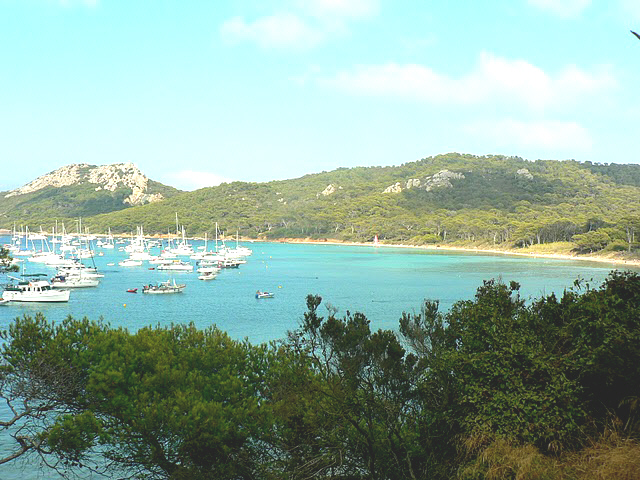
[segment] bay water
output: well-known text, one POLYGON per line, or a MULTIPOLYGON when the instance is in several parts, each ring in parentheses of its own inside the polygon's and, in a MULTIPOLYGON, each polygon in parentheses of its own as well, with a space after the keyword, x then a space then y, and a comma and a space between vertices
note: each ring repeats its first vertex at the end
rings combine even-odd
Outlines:
MULTIPOLYGON (((404 248, 318 244, 255 243, 247 244, 254 252, 240 268, 222 270, 214 280, 201 281, 196 273, 169 273, 153 269, 146 261, 142 267, 122 267, 117 264, 128 256, 117 250, 94 250, 103 254, 94 260, 99 271, 105 275, 97 288, 72 289, 70 302, 57 304, 11 304, 0 307, 0 329, 5 330, 16 317, 42 312, 48 320, 59 322, 69 315, 77 318, 102 319, 115 327, 123 326, 133 332, 142 327, 192 322, 201 329, 215 324, 236 340, 246 339, 255 344, 284 338, 289 330, 297 328, 306 309, 306 295, 311 294, 321 295, 324 304, 337 308, 337 316, 343 316, 347 311, 364 313, 371 322, 371 329, 397 329, 402 312, 419 312, 425 299, 440 300, 440 311, 447 311, 455 301, 471 299, 484 280, 498 278, 507 283, 513 279, 521 284, 520 296, 530 299, 571 288, 577 278, 597 287, 616 266, 592 262, 404 248), (143 285, 169 280, 187 284, 181 294, 149 295, 141 294, 143 285), (274 292, 274 298, 255 299, 256 290, 274 292), (137 288, 139 293, 127 293, 130 288, 137 288)), ((0 466, 0 479, 58 478, 50 471, 19 461, 0 466)), ((25 261, 25 272, 54 275, 54 269, 25 261)), ((0 455, 7 453, 8 439, 0 437, 0 455)), ((319 312, 326 316, 328 310, 321 305, 319 312)), ((204 242, 193 241, 194 249, 204 242)), ((2 275, 0 283, 6 283, 7 277, 2 275)), ((7 414, 6 410, 0 409, 0 415, 7 414)), ((0 244, 9 241, 0 237, 0 244)))

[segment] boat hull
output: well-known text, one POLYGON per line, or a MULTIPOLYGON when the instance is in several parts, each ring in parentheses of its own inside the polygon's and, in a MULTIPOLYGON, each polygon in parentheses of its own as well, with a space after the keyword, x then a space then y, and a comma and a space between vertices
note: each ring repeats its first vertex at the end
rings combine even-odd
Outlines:
POLYGON ((143 289, 143 293, 148 294, 167 294, 180 293, 183 291, 184 287, 180 288, 160 289, 143 289))
POLYGON ((33 303, 45 303, 68 302, 70 297, 70 290, 56 290, 50 292, 40 293, 32 295, 27 293, 6 291, 3 294, 2 298, 10 302, 33 303))

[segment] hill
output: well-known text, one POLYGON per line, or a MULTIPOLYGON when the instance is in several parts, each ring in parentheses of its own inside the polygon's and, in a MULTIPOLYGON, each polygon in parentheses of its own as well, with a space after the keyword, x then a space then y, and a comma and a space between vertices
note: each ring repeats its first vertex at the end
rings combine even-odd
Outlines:
POLYGON ((20 225, 51 225, 55 219, 62 221, 125 209, 134 206, 156 202, 177 194, 179 190, 148 179, 133 163, 124 163, 100 166, 81 164, 68 165, 40 177, 26 185, 12 191, 0 193, 0 226, 11 227, 14 222, 20 225))
POLYGON ((235 182, 176 195, 161 202, 128 209, 87 219, 94 231, 105 230, 128 232, 140 223, 147 232, 165 233, 172 228, 176 212, 191 235, 213 234, 217 221, 222 230, 254 238, 330 238, 348 241, 371 241, 376 234, 382 241, 420 244, 443 243, 522 247, 558 242, 573 242, 572 246, 584 253, 605 249, 630 250, 635 249, 635 232, 640 226, 640 165, 610 165, 548 160, 528 161, 517 157, 495 156, 477 156, 453 153, 428 158, 394 167, 360 167, 308 175, 295 179, 262 183, 235 182))
POLYGON ((181 192, 148 179, 131 164, 98 167, 74 165, 60 169, 0 198, 0 226, 10 227, 15 222, 33 227, 53 224, 54 220, 81 216, 91 232, 131 232, 140 224, 148 234, 173 232, 176 212, 190 235, 214 235, 216 222, 228 234, 264 239, 294 238, 331 239, 359 242, 373 241, 374 236, 387 243, 472 245, 496 248, 542 248, 549 243, 581 253, 604 251, 632 253, 636 248, 636 231, 640 230, 640 165, 598 164, 550 160, 527 161, 521 158, 496 155, 484 156, 450 153, 396 166, 347 168, 307 175, 294 179, 261 183, 234 182, 190 192, 181 192))

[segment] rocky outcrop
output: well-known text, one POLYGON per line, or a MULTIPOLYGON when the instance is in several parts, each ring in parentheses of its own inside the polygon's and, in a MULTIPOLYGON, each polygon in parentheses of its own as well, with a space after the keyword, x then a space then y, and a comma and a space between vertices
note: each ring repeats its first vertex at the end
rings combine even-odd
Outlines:
POLYGON ((164 198, 160 193, 148 193, 148 178, 132 163, 122 163, 109 165, 95 166, 84 164, 76 164, 63 167, 40 177, 24 186, 9 192, 5 197, 21 195, 37 191, 46 187, 61 187, 85 183, 96 184, 95 191, 106 190, 112 192, 120 188, 126 188, 131 190, 131 194, 122 203, 137 205, 158 201, 164 198))
POLYGON ((409 179, 406 184, 406 189, 416 188, 420 188, 421 184, 421 183, 420 179, 409 179))
POLYGON ((435 188, 444 187, 449 188, 453 187, 451 180, 458 180, 466 178, 463 174, 459 173, 452 172, 448 170, 442 170, 431 177, 427 177, 425 181, 426 187, 425 186, 426 191, 430 191, 435 188))
POLYGON ((386 188, 383 192, 384 193, 399 193, 403 190, 400 182, 396 182, 396 183, 386 188))
POLYGON ((522 168, 522 169, 517 170, 516 174, 530 180, 534 178, 532 174, 526 168, 522 168))
POLYGON ((326 196, 330 195, 334 193, 339 189, 342 189, 342 187, 337 187, 333 184, 329 184, 320 194, 317 194, 317 198, 321 195, 326 196))
POLYGON ((458 173, 447 170, 441 170, 435 174, 427 177, 423 180, 417 179, 410 179, 403 185, 400 181, 386 188, 382 193, 399 193, 405 190, 416 188, 423 189, 427 191, 431 191, 436 188, 449 188, 453 187, 452 180, 458 180, 466 178, 462 173, 458 173))

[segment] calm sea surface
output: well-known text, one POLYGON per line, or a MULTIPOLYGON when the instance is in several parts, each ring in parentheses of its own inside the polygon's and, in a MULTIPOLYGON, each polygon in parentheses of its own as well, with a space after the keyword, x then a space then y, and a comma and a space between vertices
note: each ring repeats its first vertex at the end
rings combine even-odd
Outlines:
MULTIPOLYGON (((123 251, 95 249, 105 255, 95 258, 95 264, 105 276, 98 287, 72 290, 69 303, 57 304, 10 305, 0 307, 0 329, 5 329, 15 317, 43 312, 49 320, 59 321, 69 315, 94 319, 103 318, 113 326, 122 326, 134 331, 144 326, 191 322, 202 328, 214 324, 236 339, 248 338, 253 344, 283 338, 288 330, 296 328, 306 308, 305 298, 309 294, 318 294, 342 315, 348 310, 362 312, 370 319, 372 329, 396 329, 403 311, 418 312, 424 299, 440 299, 441 311, 447 311, 456 300, 471 299, 484 279, 501 278, 506 282, 514 280, 521 284, 521 297, 532 298, 570 288, 577 277, 587 280, 598 286, 615 266, 591 262, 511 257, 398 248, 268 243, 246 243, 253 251, 246 264, 237 269, 222 270, 215 280, 199 281, 196 273, 168 273, 150 269, 146 261, 142 267, 120 267, 117 263, 128 256, 123 251), (188 285, 183 293, 171 295, 130 294, 127 290, 168 279, 188 285), (259 289, 274 292, 275 298, 257 300, 254 293, 259 289)), ((0 479, 52 478, 52 472, 20 464, 0 465, 0 479)), ((26 272, 54 274, 54 269, 26 262, 26 272)), ((6 276, 0 276, 0 283, 6 283, 6 276)), ((193 241, 194 248, 204 242, 193 241)), ((0 244, 9 240, 0 236, 0 244)), ((0 455, 4 443, 0 437, 0 455)))

